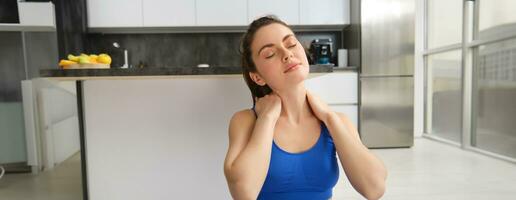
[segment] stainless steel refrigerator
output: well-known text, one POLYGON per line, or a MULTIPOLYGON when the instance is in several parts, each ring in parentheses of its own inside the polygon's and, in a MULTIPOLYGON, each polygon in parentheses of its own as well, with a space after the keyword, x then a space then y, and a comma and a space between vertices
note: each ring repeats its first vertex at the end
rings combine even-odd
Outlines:
POLYGON ((413 78, 414 66, 414 18, 415 0, 362 0, 360 8, 361 40, 361 54, 359 116, 359 127, 362 141, 368 148, 409 147, 413 145, 413 110, 414 82, 413 78))

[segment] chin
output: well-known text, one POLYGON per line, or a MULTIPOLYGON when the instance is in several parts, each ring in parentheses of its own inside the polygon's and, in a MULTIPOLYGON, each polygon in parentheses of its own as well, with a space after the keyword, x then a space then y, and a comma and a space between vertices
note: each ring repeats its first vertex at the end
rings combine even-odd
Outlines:
POLYGON ((308 76, 309 72, 309 67, 307 65, 303 65, 302 67, 297 70, 296 70, 295 74, 291 74, 296 76, 292 76, 292 80, 296 82, 297 83, 304 81, 308 76))

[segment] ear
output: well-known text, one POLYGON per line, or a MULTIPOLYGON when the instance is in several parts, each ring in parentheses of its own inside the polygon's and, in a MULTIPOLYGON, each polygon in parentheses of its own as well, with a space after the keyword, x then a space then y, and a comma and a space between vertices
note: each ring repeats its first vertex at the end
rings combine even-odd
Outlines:
POLYGON ((257 73, 255 72, 249 72, 250 78, 257 84, 261 86, 267 85, 266 84, 265 80, 257 73))

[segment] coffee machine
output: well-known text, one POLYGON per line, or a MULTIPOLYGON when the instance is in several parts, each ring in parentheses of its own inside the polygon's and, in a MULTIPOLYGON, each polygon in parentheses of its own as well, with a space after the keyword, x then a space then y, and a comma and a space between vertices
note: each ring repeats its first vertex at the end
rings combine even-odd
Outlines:
POLYGON ((332 64, 330 63, 332 56, 332 41, 329 37, 328 39, 315 39, 311 42, 309 51, 310 53, 311 60, 313 61, 313 64, 325 65, 326 64, 332 64))

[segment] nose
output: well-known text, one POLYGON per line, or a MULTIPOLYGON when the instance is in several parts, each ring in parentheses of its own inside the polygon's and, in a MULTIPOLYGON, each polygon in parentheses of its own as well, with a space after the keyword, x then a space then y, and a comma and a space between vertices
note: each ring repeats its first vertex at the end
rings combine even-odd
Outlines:
POLYGON ((291 59, 293 57, 293 53, 289 50, 288 49, 284 49, 284 54, 282 55, 284 55, 282 60, 284 61, 282 62, 288 62, 290 58, 291 59))

